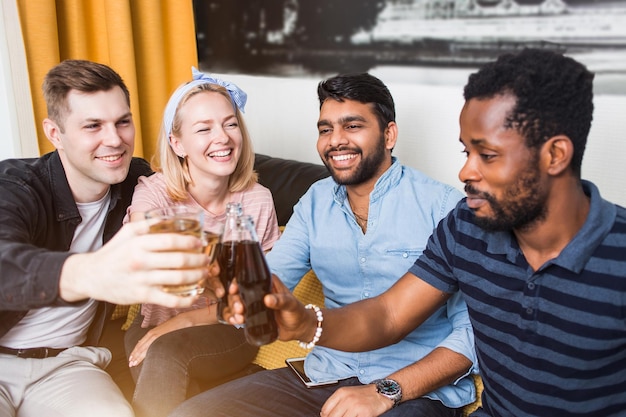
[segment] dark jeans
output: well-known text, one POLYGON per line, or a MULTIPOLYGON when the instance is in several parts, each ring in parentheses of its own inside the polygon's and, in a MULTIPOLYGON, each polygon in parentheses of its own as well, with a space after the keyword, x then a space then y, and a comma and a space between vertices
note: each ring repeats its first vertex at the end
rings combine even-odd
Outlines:
MULTIPOLYGON (((181 329, 161 336, 152 343, 143 362, 137 367, 131 368, 136 384, 133 400, 133 406, 137 417, 164 417, 179 404, 185 400, 190 392, 195 393, 199 392, 196 384, 203 386, 212 386, 230 379, 247 369, 256 355, 258 348, 247 343, 243 330, 228 325, 216 324, 181 329)), ((138 340, 151 329, 139 327, 143 317, 139 316, 125 334, 125 348, 128 357, 138 340)))
MULTIPOLYGON (((275 370, 263 371, 226 383, 198 395, 188 400, 174 410, 168 417, 203 417, 207 416, 218 417, 291 417, 302 416, 319 417, 321 407, 338 387, 361 385, 357 378, 344 379, 337 385, 313 388, 306 388, 289 368, 281 368, 275 370)), ((455 417, 461 415, 459 409, 449 409, 440 402, 422 398, 404 402, 382 415, 386 417, 455 417)))

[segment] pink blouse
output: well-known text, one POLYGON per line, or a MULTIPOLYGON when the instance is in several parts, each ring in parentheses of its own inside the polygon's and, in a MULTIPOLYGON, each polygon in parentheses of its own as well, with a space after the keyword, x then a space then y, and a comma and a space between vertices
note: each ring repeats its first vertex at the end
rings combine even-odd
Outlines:
MULTIPOLYGON (((241 203, 245 214, 252 216, 262 249, 267 252, 272 248, 274 243, 280 236, 277 218, 271 192, 265 187, 257 183, 250 189, 242 192, 238 192, 232 195, 231 201, 241 203)), ((131 214, 135 212, 144 212, 154 208, 173 205, 183 205, 204 209, 205 219, 224 222, 226 216, 225 212, 217 217, 203 208, 190 195, 188 200, 183 202, 177 202, 171 199, 167 193, 163 173, 156 173, 148 177, 140 177, 133 196, 132 203, 127 210, 127 214, 124 221, 129 221, 131 214)), ((183 312, 207 307, 208 301, 206 297, 201 296, 191 307, 182 309, 174 309, 152 304, 142 304, 141 313, 144 317, 141 327, 156 326, 183 312)))

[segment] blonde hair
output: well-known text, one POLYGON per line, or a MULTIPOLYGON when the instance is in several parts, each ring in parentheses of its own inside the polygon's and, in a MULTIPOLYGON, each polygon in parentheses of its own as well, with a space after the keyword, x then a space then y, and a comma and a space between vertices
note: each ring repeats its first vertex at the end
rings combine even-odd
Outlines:
MULTIPOLYGON (((184 201, 188 199, 188 185, 193 183, 186 158, 179 157, 172 149, 166 127, 162 124, 157 143, 157 151, 152 159, 153 171, 162 172, 165 178, 167 194, 176 201, 184 201)), ((253 186, 258 180, 258 176, 254 169, 255 156, 252 143, 241 112, 237 106, 233 105, 242 135, 241 153, 234 172, 230 175, 228 186, 230 192, 238 192, 246 190, 253 186)), ((171 131, 173 135, 179 135, 182 123, 179 113, 180 108, 194 95, 207 92, 220 94, 226 98, 232 103, 230 95, 224 87, 214 84, 206 83, 194 87, 183 96, 178 105, 173 119, 171 131)))

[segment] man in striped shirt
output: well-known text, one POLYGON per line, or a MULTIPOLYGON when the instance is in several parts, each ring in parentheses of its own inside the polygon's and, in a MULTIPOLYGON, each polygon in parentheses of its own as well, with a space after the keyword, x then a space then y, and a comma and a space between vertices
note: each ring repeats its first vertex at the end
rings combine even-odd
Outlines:
MULTIPOLYGON (((379 296, 342 308, 323 311, 323 331, 317 344, 348 351, 371 350, 390 343, 420 324, 454 293, 460 290, 468 306, 484 385, 482 407, 471 416, 624 416, 626 405, 626 209, 602 199, 596 186, 581 179, 581 163, 593 113, 592 74, 577 61, 549 51, 525 50, 517 54, 506 54, 471 75, 463 93, 466 101, 460 116, 460 141, 468 158, 459 174, 468 196, 438 225, 423 254, 393 288, 379 296)), ((312 340, 319 320, 285 291, 266 299, 267 304, 279 310, 280 339, 312 340)))

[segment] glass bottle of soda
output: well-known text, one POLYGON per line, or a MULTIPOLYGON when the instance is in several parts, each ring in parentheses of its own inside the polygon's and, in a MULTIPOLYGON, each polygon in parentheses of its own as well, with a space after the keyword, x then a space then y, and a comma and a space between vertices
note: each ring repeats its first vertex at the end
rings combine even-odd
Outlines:
POLYGON ((239 290, 245 309, 245 333, 248 343, 259 346, 273 342, 278 336, 278 328, 274 316, 274 311, 266 307, 263 300, 265 295, 271 292, 271 274, 257 236, 253 221, 250 216, 244 215, 239 218, 240 231, 239 235, 240 239, 235 246, 235 267, 234 274, 237 280, 239 290))
POLYGON ((227 204, 225 225, 216 251, 217 260, 220 270, 220 280, 226 292, 225 296, 218 300, 217 309, 217 316, 219 323, 228 324, 223 317, 223 310, 228 304, 228 300, 227 296, 228 290, 234 276, 235 260, 235 247, 240 238, 240 217, 244 214, 241 203, 231 202, 227 204))

